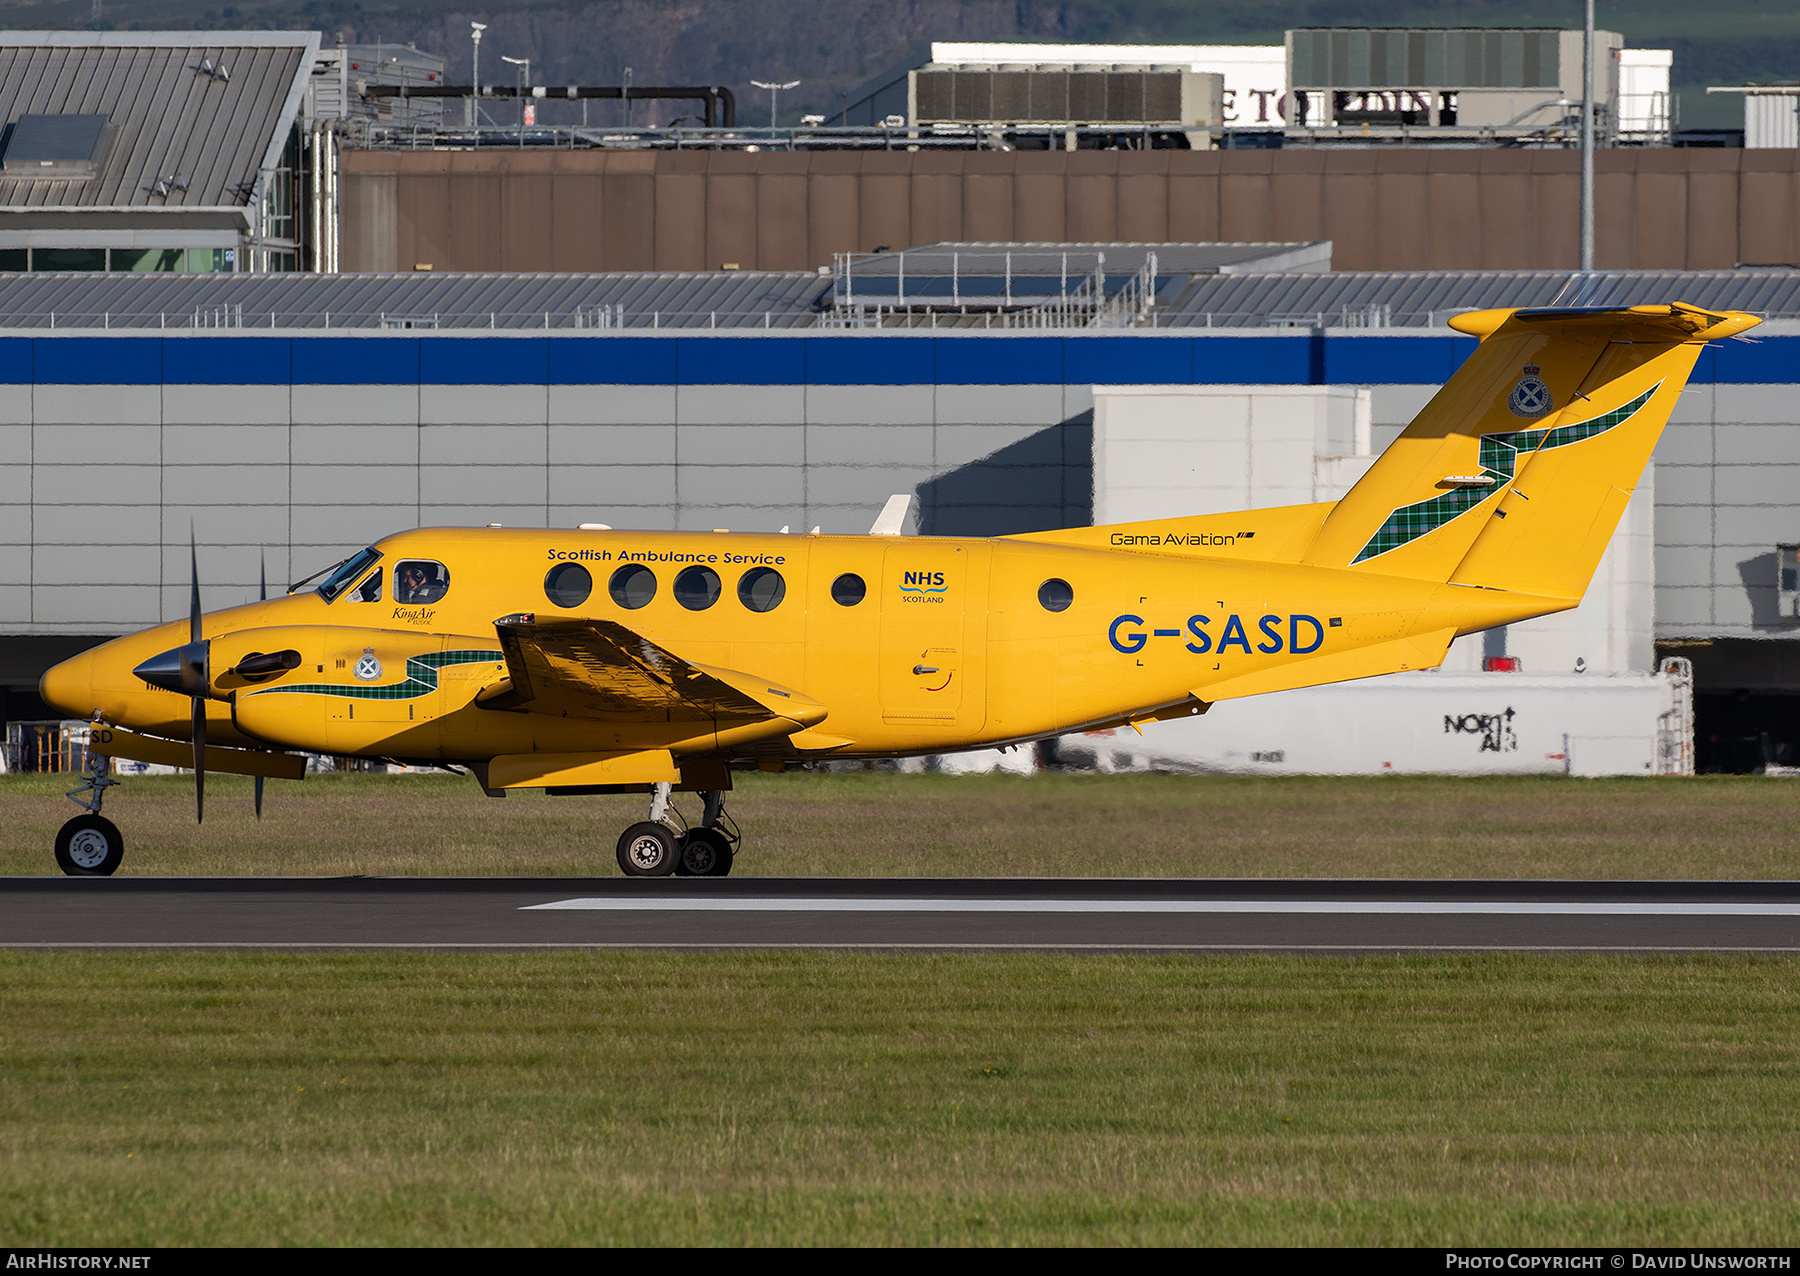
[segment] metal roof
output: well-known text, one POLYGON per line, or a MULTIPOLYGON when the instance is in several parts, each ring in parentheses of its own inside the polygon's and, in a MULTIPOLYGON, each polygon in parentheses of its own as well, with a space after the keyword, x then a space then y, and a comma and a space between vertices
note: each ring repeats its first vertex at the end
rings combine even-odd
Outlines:
MULTIPOLYGON (((411 326, 451 329, 698 328, 810 328, 829 304, 834 279, 811 272, 708 272, 584 274, 437 273, 361 274, 0 274, 0 328, 369 328, 411 326)), ((1800 318, 1800 270, 1741 270, 1708 272, 1534 272, 1308 273, 1191 276, 1179 299, 1157 308, 1157 328, 1293 326, 1412 327, 1438 326, 1459 310, 1514 306, 1639 304, 1679 300, 1711 308, 1740 309, 1771 318, 1800 318)))
POLYGON ((787 328, 811 325, 817 300, 832 281, 813 272, 732 272, 716 271, 589 274, 433 273, 95 274, 0 274, 0 327, 185 328, 189 327, 368 328, 407 326, 429 328, 561 329, 602 327, 787 328))
POLYGON ((1739 309, 1773 318, 1800 318, 1800 269, 1741 269, 1729 271, 1598 272, 1584 276, 1578 272, 1348 272, 1196 277, 1178 300, 1158 311, 1158 327, 1253 327, 1296 324, 1331 326, 1431 326, 1459 311, 1503 307, 1649 304, 1677 300, 1714 309, 1739 309))
POLYGON ((273 165, 292 125, 318 47, 316 32, 33 32, 11 31, 0 34, 0 118, 9 126, 25 115, 103 114, 114 132, 96 176, 86 180, 0 180, 0 209, 168 209, 247 205, 261 168, 273 165))

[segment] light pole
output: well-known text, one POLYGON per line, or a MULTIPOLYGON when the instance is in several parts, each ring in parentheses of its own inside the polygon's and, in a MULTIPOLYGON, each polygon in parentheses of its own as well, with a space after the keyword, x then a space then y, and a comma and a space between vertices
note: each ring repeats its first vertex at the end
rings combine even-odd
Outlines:
POLYGON ((1580 270, 1585 273, 1594 270, 1594 93, 1593 78, 1594 0, 1586 0, 1583 42, 1583 87, 1580 189, 1580 270))
POLYGON ((802 82, 798 80, 783 83, 763 82, 752 80, 752 86, 764 88, 771 92, 771 130, 776 129, 777 97, 779 91, 797 87, 802 82))
POLYGON ((631 125, 631 108, 629 95, 633 81, 633 71, 631 67, 625 67, 623 72, 621 97, 623 108, 624 126, 628 129, 631 125))
POLYGON ((479 101, 480 89, 479 66, 479 50, 483 31, 486 29, 486 24, 471 21, 473 50, 472 59, 472 95, 469 100, 466 124, 472 128, 479 123, 479 101))
POLYGON ((513 65, 519 69, 516 78, 518 84, 517 95, 519 102, 519 122, 521 142, 526 119, 528 92, 530 84, 530 59, 509 57, 502 55, 502 61, 513 65))

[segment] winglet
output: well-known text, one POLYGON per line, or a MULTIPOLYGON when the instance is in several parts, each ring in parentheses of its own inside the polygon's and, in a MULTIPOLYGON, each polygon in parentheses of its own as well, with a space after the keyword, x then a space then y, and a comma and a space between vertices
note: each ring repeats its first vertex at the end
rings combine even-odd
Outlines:
POLYGON ((906 494, 891 495, 869 531, 869 535, 899 536, 903 534, 904 525, 913 497, 906 494))

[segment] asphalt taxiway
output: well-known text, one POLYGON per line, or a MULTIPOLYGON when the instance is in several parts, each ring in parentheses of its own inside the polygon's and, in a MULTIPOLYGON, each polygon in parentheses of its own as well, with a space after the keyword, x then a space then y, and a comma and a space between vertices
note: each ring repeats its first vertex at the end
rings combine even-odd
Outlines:
POLYGON ((794 948, 1366 952, 1479 951, 1800 952, 1800 882, 1630 881, 1016 879, 230 878, 111 878, 0 878, 0 946, 17 948, 442 949, 622 948, 713 949, 794 948))

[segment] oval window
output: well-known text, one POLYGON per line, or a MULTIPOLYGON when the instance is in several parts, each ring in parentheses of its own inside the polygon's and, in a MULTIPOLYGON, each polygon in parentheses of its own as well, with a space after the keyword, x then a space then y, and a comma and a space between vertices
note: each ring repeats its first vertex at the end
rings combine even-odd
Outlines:
POLYGON ((559 607, 572 608, 579 606, 586 601, 592 592, 593 580, 587 569, 579 564, 565 562, 553 567, 546 576, 544 587, 546 596, 551 603, 559 607))
POLYGON ((654 598, 657 587, 656 576, 647 568, 638 564, 628 564, 615 571, 609 581, 609 593, 614 602, 622 608, 633 609, 644 607, 654 598))
POLYGON ((678 573, 673 584, 673 594, 678 603, 688 610, 704 610, 711 607, 719 598, 721 591, 720 577, 712 569, 702 566, 691 566, 678 573))
POLYGON ((1073 590, 1066 581, 1056 578, 1052 578, 1043 582, 1038 591, 1038 600, 1045 609, 1052 612, 1060 612, 1065 610, 1073 603, 1073 590))
POLYGON ((765 567, 758 567, 747 572, 741 577, 738 587, 739 598, 746 608, 755 612, 768 612, 774 610, 785 598, 785 581, 778 571, 765 567))
POLYGON ((837 577, 833 582, 831 588, 831 596, 834 601, 843 606, 854 606, 861 602, 866 595, 866 585, 861 577, 853 573, 846 573, 837 577))

